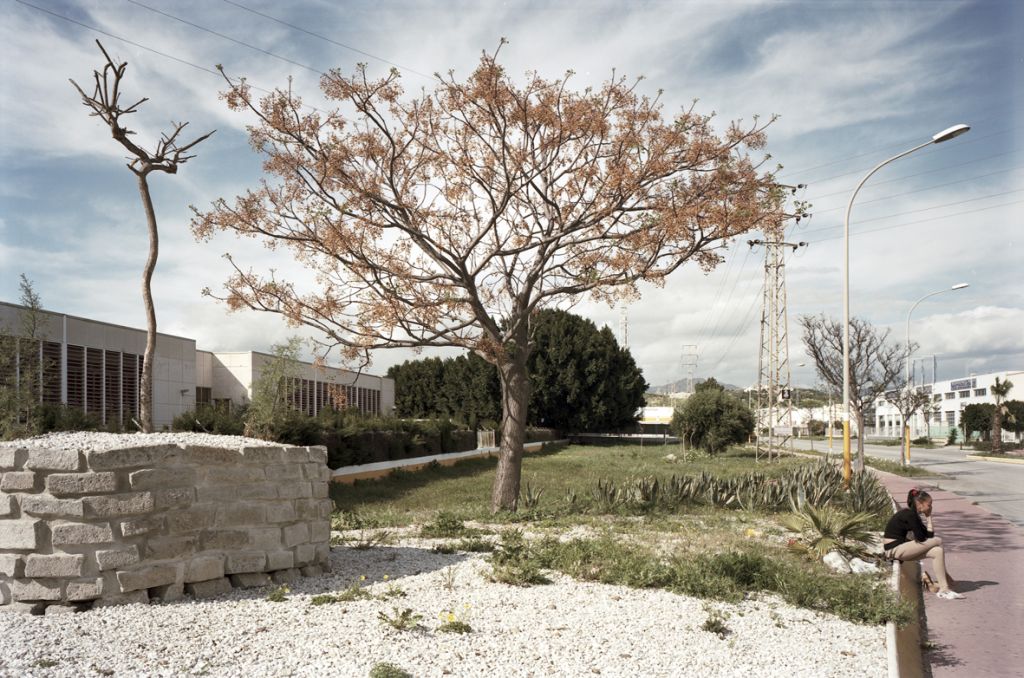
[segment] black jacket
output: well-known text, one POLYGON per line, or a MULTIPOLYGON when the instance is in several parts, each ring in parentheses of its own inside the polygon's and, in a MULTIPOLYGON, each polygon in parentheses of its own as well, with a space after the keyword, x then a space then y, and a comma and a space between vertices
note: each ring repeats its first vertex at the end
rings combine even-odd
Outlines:
POLYGON ((884 540, 897 540, 890 544, 886 544, 885 549, 888 550, 908 541, 907 534, 912 533, 915 541, 922 542, 934 536, 933 532, 927 529, 916 510, 909 508, 904 508, 896 513, 887 523, 884 533, 884 540))

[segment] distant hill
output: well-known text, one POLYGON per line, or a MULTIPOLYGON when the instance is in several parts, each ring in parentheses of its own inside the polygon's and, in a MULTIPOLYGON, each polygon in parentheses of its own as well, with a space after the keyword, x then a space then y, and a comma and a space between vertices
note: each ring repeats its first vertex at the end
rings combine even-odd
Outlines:
MULTIPOLYGON (((648 390, 649 393, 660 394, 667 394, 681 392, 686 390, 687 383, 687 379, 680 379, 664 385, 650 387, 648 390)), ((729 391, 743 391, 742 387, 726 383, 722 385, 729 391)), ((694 385, 703 381, 707 378, 705 377, 696 377, 693 380, 694 385)))

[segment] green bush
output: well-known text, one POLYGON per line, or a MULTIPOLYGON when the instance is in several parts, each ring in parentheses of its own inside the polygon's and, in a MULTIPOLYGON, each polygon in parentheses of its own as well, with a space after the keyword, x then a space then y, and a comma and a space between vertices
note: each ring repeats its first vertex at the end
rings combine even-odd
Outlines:
POLYGON ((199 407, 195 410, 189 410, 175 417, 172 423, 172 431, 206 432, 225 435, 242 435, 244 431, 245 408, 229 408, 209 405, 199 407))
POLYGON ((957 428, 951 427, 949 430, 946 445, 953 445, 957 444, 959 432, 957 428))

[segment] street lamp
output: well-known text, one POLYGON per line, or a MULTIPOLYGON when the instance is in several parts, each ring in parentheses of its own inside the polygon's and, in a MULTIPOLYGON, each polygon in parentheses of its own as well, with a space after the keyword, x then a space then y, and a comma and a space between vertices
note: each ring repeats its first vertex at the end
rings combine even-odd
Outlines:
MULTIPOLYGON (((959 290, 969 287, 969 283, 958 283, 948 288, 936 291, 925 295, 915 302, 908 312, 906 328, 906 345, 907 349, 905 389, 909 392, 911 385, 911 355, 912 353, 910 335, 910 327, 911 315, 918 305, 925 300, 933 296, 947 292, 959 290)), ((910 464, 910 431, 909 420, 903 422, 904 424, 904 464, 910 464)))
POLYGON ((967 124, 958 124, 936 133, 930 140, 892 157, 876 165, 859 183, 852 194, 845 213, 844 222, 844 269, 843 292, 843 452, 843 473, 844 483, 848 488, 852 473, 850 451, 850 400, 849 385, 850 379, 849 348, 849 220, 855 198, 866 181, 883 166, 932 144, 941 143, 962 135, 971 129, 967 124))

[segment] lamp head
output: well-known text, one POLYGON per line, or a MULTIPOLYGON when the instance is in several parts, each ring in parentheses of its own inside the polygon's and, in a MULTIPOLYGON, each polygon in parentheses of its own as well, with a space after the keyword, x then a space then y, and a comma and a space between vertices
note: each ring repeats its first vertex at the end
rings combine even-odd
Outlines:
POLYGON ((959 283, 954 285, 950 288, 953 290, 957 290, 969 287, 969 283, 959 283))
POLYGON ((939 132, 932 137, 932 143, 940 143, 947 141, 963 134, 970 130, 970 126, 963 124, 958 124, 939 132))

